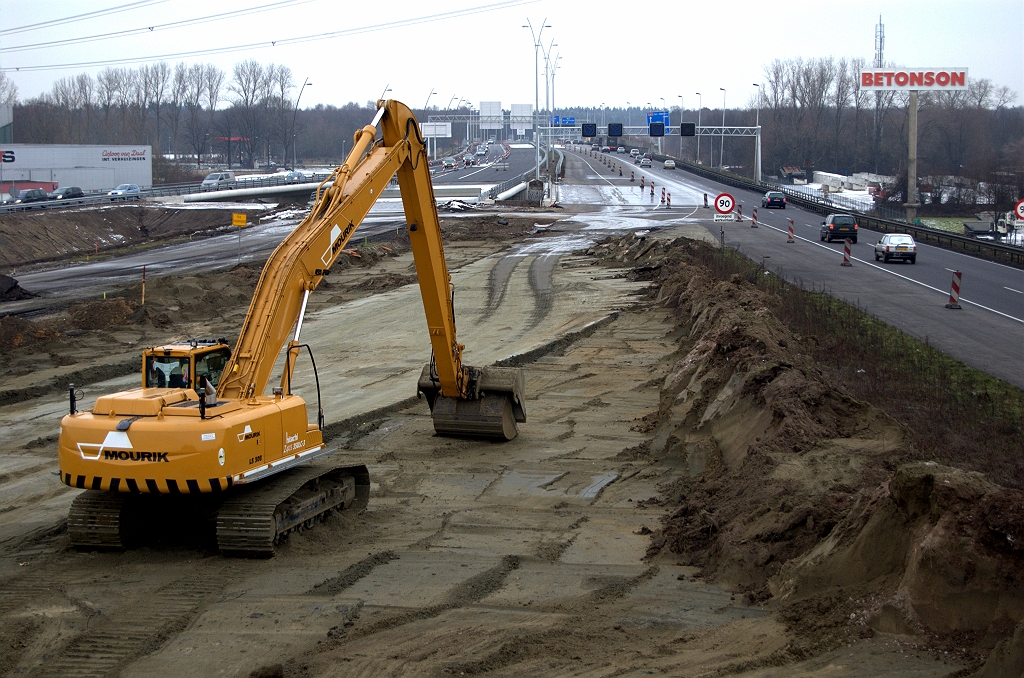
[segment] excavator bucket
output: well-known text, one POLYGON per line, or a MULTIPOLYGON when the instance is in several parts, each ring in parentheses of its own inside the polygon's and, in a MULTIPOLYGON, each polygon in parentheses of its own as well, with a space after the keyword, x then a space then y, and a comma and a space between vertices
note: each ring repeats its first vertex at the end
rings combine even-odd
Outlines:
POLYGON ((501 368, 497 367, 467 368, 470 375, 469 398, 453 398, 442 395, 440 384, 428 363, 424 368, 418 382, 418 392, 425 395, 431 410, 435 431, 439 436, 476 437, 500 440, 512 440, 518 433, 517 422, 526 422, 523 372, 520 368, 501 368))

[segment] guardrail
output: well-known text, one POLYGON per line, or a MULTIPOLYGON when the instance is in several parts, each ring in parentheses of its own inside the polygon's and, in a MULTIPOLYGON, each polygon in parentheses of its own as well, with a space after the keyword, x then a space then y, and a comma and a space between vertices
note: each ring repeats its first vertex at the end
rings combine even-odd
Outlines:
MULTIPOLYGON (((861 210, 855 209, 787 187, 765 182, 755 182, 744 177, 714 170, 674 157, 678 168, 720 183, 759 192, 777 190, 786 193, 788 201, 820 214, 846 213, 857 217, 860 224, 868 228, 889 233, 909 233, 918 241, 1012 265, 1024 269, 1024 248, 995 242, 984 241, 938 229, 871 215, 861 210)), ((654 159, 663 160, 672 156, 653 155, 654 159)))
MULTIPOLYGON (((535 168, 532 168, 517 176, 491 188, 487 192, 487 197, 493 200, 501 193, 523 182, 528 182, 535 173, 535 168)), ((546 167, 547 161, 546 156, 542 156, 541 167, 546 167)))
POLYGON ((0 204, 0 213, 29 211, 43 209, 60 209, 69 207, 98 205, 156 197, 161 197, 202 193, 212 193, 243 188, 257 188, 290 185, 301 183, 319 182, 328 177, 328 173, 311 173, 309 180, 298 182, 286 179, 284 174, 267 175, 266 177, 251 179, 236 179, 233 186, 209 187, 205 188, 197 182, 156 186, 141 190, 138 196, 113 197, 106 193, 90 195, 80 198, 64 200, 51 200, 20 204, 0 204))

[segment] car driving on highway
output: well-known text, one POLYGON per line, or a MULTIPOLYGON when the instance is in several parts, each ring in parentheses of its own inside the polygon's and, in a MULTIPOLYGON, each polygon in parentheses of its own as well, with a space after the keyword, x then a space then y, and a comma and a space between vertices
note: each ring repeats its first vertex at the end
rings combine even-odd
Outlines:
POLYGON ((663 169, 670 170, 676 170, 676 163, 674 159, 666 159, 663 164, 663 169))
POLYGON ((851 215, 837 214, 831 214, 822 222, 820 232, 820 239, 823 241, 831 242, 835 239, 842 240, 849 237, 853 243, 857 243, 857 238, 859 227, 855 217, 851 215))
POLYGON ((21 190, 13 202, 16 204, 23 204, 37 202, 42 202, 47 200, 48 196, 45 190, 37 188, 29 189, 21 190))
POLYGON ((762 208, 768 208, 777 207, 782 209, 786 208, 786 195, 780 191, 768 191, 762 198, 762 208))
POLYGON ((910 234, 886 234, 874 246, 874 257, 876 261, 881 260, 886 263, 893 259, 899 259, 908 261, 912 264, 916 264, 916 243, 910 234))
POLYGON ((112 201, 140 200, 140 189, 138 185, 134 184, 120 184, 114 189, 108 192, 108 196, 111 196, 112 201))
POLYGON ((638 160, 638 163, 641 168, 646 167, 651 167, 652 163, 651 158, 643 157, 638 160))
POLYGON ((68 187, 58 187, 48 195, 48 199, 53 200, 65 200, 79 198, 84 198, 84 192, 80 187, 74 186, 68 187))

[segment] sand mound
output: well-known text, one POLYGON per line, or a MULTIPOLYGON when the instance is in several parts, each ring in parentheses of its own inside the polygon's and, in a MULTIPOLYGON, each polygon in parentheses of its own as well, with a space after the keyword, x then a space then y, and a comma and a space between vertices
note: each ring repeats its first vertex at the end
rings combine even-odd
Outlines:
POLYGON ((51 329, 20 317, 7 315, 0 317, 0 353, 8 354, 24 347, 32 346, 38 343, 58 338, 59 334, 51 329))
POLYGON ((678 358, 662 385, 659 412, 651 419, 654 433, 649 454, 685 470, 657 501, 670 509, 661 529, 653 535, 648 558, 668 557, 702 568, 702 575, 757 602, 773 598, 780 617, 805 640, 807 652, 879 632, 906 634, 916 642, 951 648, 963 653, 985 652, 1006 638, 1000 656, 1010 664, 1024 660, 1024 642, 1013 646, 1011 636, 1024 615, 1024 493, 998 486, 983 475, 926 462, 905 463, 913 454, 908 430, 876 407, 850 397, 828 379, 803 348, 804 339, 791 333, 771 312, 767 293, 737 276, 722 282, 694 263, 696 243, 678 241, 668 244, 630 235, 595 245, 592 255, 634 266, 629 276, 657 281, 657 300, 677 313, 680 329, 678 358))
POLYGON ((17 280, 12 277, 4 275, 0 275, 0 302, 5 301, 14 301, 33 297, 34 295, 20 287, 17 280))

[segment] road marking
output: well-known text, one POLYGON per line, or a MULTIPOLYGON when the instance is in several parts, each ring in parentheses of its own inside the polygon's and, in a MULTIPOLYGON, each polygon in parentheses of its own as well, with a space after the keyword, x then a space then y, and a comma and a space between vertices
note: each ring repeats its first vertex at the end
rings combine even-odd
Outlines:
MULTIPOLYGON (((857 257, 851 256, 851 260, 854 260, 880 271, 926 288, 947 296, 949 292, 932 286, 873 263, 857 257)), ((991 312, 1017 322, 1024 324, 1024 320, 972 301, 960 296, 959 301, 991 312)), ((794 237, 838 256, 843 256, 841 252, 809 239, 795 234, 794 237)), ((763 225, 784 234, 789 231, 767 224, 763 225)))
POLYGON ((1020 294, 1024 294, 1021 290, 1017 290, 1012 288, 1006 287, 1004 285, 1004 289, 1020 294))

